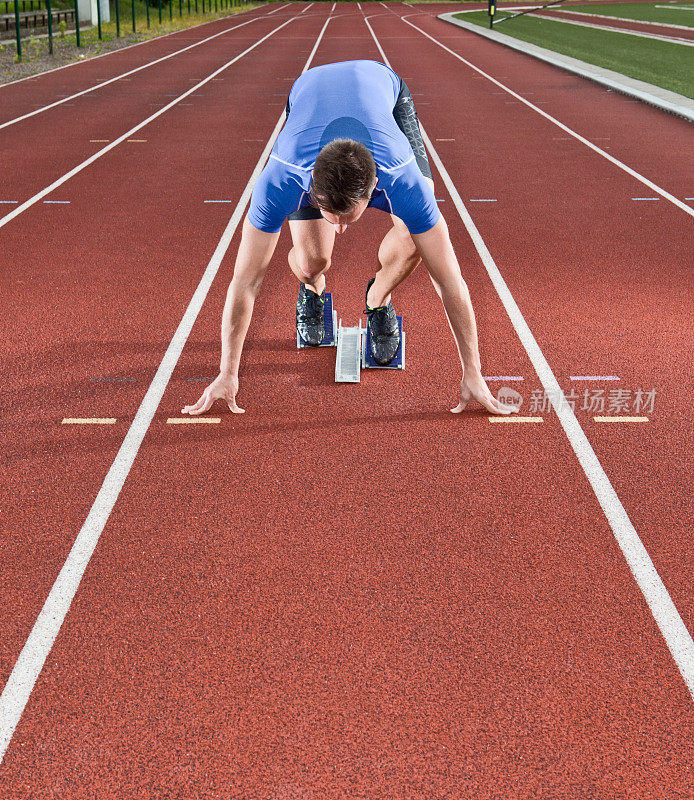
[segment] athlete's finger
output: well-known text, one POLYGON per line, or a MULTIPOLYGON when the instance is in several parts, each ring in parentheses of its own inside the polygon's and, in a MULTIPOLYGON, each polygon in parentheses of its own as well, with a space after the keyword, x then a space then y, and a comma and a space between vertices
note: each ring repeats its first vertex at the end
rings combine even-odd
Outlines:
POLYGON ((199 415, 208 411, 214 402, 216 398, 211 393, 206 391, 201 399, 203 401, 200 405, 200 401, 196 404, 196 408, 190 412, 193 415, 199 415))
POLYGON ((495 414, 506 414, 510 413, 502 404, 489 393, 486 393, 477 400, 488 410, 495 414))
POLYGON ((234 413, 245 413, 245 409, 240 408, 237 404, 235 396, 230 399, 227 402, 229 409, 234 413))
POLYGON ((201 406, 204 401, 204 397, 205 397, 204 393, 194 404, 188 405, 183 408, 181 413, 192 413, 197 410, 201 406))

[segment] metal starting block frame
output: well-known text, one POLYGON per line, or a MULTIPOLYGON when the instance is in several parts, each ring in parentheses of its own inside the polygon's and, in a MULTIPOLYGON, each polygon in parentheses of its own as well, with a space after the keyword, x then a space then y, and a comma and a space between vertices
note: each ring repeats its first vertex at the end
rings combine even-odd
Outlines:
POLYGON ((397 316, 401 338, 399 350, 395 358, 390 364, 383 366, 376 363, 370 351, 370 333, 367 327, 362 329, 362 323, 360 318, 358 327, 343 327, 341 318, 337 330, 337 352, 335 372, 335 382, 360 382, 360 369, 385 369, 396 370, 405 368, 405 335, 402 316, 397 316))
MULTIPOLYGON (((363 329, 361 318, 357 327, 343 327, 341 318, 338 324, 337 313, 333 307, 332 293, 326 292, 325 296, 324 313, 325 337, 320 347, 336 347, 335 382, 343 382, 360 383, 360 369, 405 369, 405 333, 403 329, 403 317, 397 316, 401 339, 399 350, 395 359, 385 367, 376 363, 370 351, 370 333, 367 327, 363 329)), ((311 348, 301 338, 297 332, 297 349, 311 348)))

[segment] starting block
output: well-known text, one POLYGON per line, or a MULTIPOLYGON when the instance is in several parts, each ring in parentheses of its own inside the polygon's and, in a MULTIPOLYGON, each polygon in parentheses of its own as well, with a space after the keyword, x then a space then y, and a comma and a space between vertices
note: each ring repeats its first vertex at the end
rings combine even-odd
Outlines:
MULTIPOLYGON (((357 327, 343 327, 341 318, 338 323, 337 313, 333 307, 332 293, 326 292, 324 310, 325 338, 319 347, 336 347, 335 381, 359 383, 361 369, 405 369, 405 335, 402 316, 397 316, 401 339, 398 353, 390 364, 381 367, 373 358, 370 348, 370 332, 367 326, 363 329, 361 318, 357 327)), ((311 347, 302 341, 297 331, 297 349, 305 349, 311 347)))

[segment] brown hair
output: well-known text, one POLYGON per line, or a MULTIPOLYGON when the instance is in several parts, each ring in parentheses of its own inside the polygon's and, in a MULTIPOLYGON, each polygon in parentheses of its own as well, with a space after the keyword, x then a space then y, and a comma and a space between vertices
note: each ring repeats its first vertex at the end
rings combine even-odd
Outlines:
POLYGON ((365 145, 349 139, 336 139, 324 146, 318 155, 314 166, 311 193, 312 200, 315 205, 331 213, 340 214, 348 213, 364 198, 369 197, 376 177, 376 167, 373 157, 365 145))

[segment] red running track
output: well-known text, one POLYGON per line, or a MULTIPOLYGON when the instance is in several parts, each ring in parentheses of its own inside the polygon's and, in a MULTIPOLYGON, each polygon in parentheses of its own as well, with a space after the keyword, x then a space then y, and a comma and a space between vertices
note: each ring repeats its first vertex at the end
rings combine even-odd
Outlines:
MULTIPOLYGON (((217 409, 221 425, 176 427, 165 424, 217 368, 219 317, 238 239, 230 247, 0 767, 0 782, 7 797, 385 798, 686 797, 691 783, 691 698, 554 413, 537 425, 491 425, 479 410, 452 417, 458 368, 441 307, 422 269, 395 295, 408 332, 408 369, 401 374, 367 373, 359 387, 334 385, 332 351, 295 352, 292 321, 296 287, 286 267, 286 231, 259 298, 243 364, 240 418, 217 409)), ((34 206, 4 227, 3 293, 17 312, 3 327, 3 374, 12 376, 3 398, 4 477, 2 505, 12 533, 4 542, 2 683, 5 682, 234 206, 204 205, 211 196, 237 200, 284 105, 282 91, 302 68, 331 8, 321 3, 239 61, 191 107, 176 107, 148 126, 147 148, 118 147, 64 185, 73 202, 66 207, 34 206), (97 430, 59 426, 62 416, 116 416, 116 426, 97 430), (231 119, 228 111, 253 101, 253 114, 231 119)), ((563 388, 571 374, 620 374, 624 386, 658 386, 660 395, 649 425, 600 427, 584 414, 577 415, 678 608, 691 628, 686 446, 692 430, 681 365, 687 356, 687 214, 663 200, 633 206, 644 187, 577 141, 552 140, 563 132, 396 18, 408 7, 369 5, 374 30, 389 59, 414 91, 420 117, 463 198, 496 197, 496 207, 469 204, 474 220, 563 388)), ((653 153, 649 143, 665 132, 675 144, 688 130, 683 123, 441 23, 427 9, 417 24, 519 92, 543 92, 544 108, 584 135, 609 134, 611 152, 680 198, 692 173, 674 151, 653 153)), ((485 374, 525 376, 523 394, 540 384, 437 174, 437 190, 477 311, 485 374)), ((373 211, 339 240, 329 281, 342 317, 357 320, 377 245, 388 222, 373 211)), ((312 63, 380 55, 356 6, 338 6, 312 63)))

